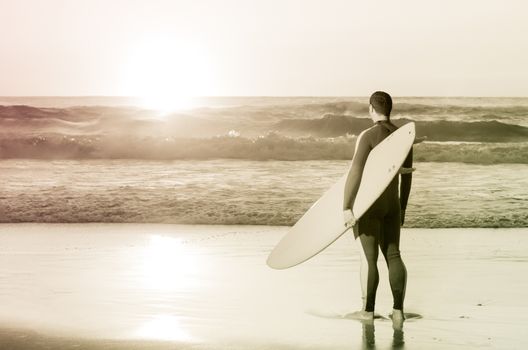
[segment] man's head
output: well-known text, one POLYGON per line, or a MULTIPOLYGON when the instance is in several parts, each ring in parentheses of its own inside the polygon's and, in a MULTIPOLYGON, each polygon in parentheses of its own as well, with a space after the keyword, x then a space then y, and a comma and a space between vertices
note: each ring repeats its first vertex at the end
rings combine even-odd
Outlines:
POLYGON ((392 100, 390 95, 385 92, 381 91, 377 91, 370 96, 371 116, 373 112, 380 116, 384 116, 389 119, 392 108, 392 100))

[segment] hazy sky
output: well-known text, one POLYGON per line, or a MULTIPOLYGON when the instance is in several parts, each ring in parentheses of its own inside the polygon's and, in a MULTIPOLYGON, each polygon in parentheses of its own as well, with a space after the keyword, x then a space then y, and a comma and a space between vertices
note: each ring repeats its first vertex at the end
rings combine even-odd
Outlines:
POLYGON ((372 1, 216 0, 169 1, 97 0, 0 0, 0 95, 143 95, 147 94, 230 95, 319 95, 364 96, 379 88, 400 96, 454 95, 471 96, 528 96, 528 22, 526 18, 528 7, 525 1, 446 0, 440 1, 410 0, 372 1))

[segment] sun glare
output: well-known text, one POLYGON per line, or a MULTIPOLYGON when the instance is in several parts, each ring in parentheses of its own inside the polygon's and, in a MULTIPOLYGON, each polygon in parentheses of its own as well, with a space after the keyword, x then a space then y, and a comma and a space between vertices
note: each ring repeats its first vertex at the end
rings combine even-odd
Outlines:
POLYGON ((184 291, 194 288, 199 287, 199 280, 195 274, 203 267, 203 259, 199 259, 196 252, 179 240, 174 238, 158 235, 152 235, 150 238, 150 244, 145 248, 143 257, 142 272, 145 287, 165 291, 183 290, 184 291))
MULTIPOLYGON (((139 271, 144 287, 150 290, 160 292, 164 295, 184 295, 198 289, 206 286, 203 277, 199 275, 206 269, 207 260, 197 249, 177 238, 159 234, 154 234, 149 237, 148 243, 143 249, 139 271)), ((179 315, 169 314, 158 314, 142 323, 135 333, 138 337, 160 340, 172 340, 185 341, 196 340, 186 330, 182 323, 183 319, 179 315)))
POLYGON ((142 338, 160 340, 190 341, 192 338, 188 332, 182 327, 180 318, 170 315, 158 315, 141 326, 136 335, 142 338))
POLYGON ((197 43, 187 40, 180 40, 157 36, 140 41, 131 53, 128 63, 125 68, 123 90, 126 95, 137 96, 142 107, 157 110, 164 114, 174 111, 193 108, 193 97, 208 94, 212 83, 209 56, 206 50, 197 43))

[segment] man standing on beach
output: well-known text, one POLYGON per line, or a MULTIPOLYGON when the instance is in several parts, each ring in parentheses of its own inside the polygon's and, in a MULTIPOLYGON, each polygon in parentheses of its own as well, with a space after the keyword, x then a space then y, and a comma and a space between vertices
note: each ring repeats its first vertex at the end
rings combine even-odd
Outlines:
MULTIPOLYGON (((400 255, 399 245, 400 237, 400 227, 404 224, 405 211, 411 186, 412 170, 402 173, 401 185, 399 188, 399 176, 395 177, 377 200, 357 222, 352 212, 353 205, 358 191, 364 166, 371 150, 398 128, 390 120, 390 115, 392 108, 392 100, 389 94, 378 90, 370 98, 369 110, 374 126, 362 132, 358 137, 355 151, 345 189, 343 207, 345 224, 348 228, 354 226, 354 235, 359 247, 361 258, 360 274, 363 300, 363 309, 346 316, 362 320, 373 320, 374 314, 376 292, 379 281, 377 262, 379 247, 383 254, 388 266, 390 284, 394 300, 392 318, 394 324, 400 324, 404 321, 403 305, 405 294, 407 271, 400 255)), ((403 165, 404 169, 412 169, 412 148, 403 165)))

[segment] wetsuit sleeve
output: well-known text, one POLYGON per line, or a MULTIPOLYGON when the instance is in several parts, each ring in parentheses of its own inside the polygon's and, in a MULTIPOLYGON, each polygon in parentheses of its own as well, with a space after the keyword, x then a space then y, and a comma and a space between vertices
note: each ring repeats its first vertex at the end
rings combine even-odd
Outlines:
MULTIPOLYGON (((406 210, 408 199, 410 192, 412 180, 412 172, 410 173, 401 175, 400 194, 400 206, 402 210, 406 210)), ((403 164, 403 167, 408 168, 412 168, 413 162, 413 152, 412 147, 408 155, 403 164)))
POLYGON ((343 206, 343 210, 352 209, 360 184, 365 163, 372 148, 364 132, 359 135, 356 143, 356 147, 346 183, 345 184, 343 206))

